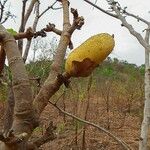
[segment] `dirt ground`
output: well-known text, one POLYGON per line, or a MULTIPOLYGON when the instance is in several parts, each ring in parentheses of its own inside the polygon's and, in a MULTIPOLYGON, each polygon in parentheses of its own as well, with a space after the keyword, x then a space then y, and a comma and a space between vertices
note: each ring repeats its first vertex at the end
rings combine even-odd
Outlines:
MULTIPOLYGON (((96 124, 108 130, 116 136, 124 141, 134 150, 138 150, 138 146, 140 131, 140 124, 141 120, 140 117, 133 113, 124 113, 114 109, 115 108, 111 104, 109 112, 105 110, 104 103, 102 100, 98 102, 92 99, 96 98, 91 98, 89 107, 87 115, 87 120, 96 124), (113 107, 113 109, 111 109, 111 105, 113 107)), ((43 150, 82 150, 83 140, 83 130, 84 124, 76 121, 72 118, 65 116, 50 104, 49 103, 44 112, 42 113, 40 127, 36 128, 32 138, 36 138, 43 134, 50 121, 53 121, 54 125, 58 128, 56 129, 57 137, 54 141, 51 141, 40 148, 43 150), (78 127, 78 130, 75 128, 78 127)), ((109 136, 105 133, 91 126, 87 125, 85 135, 85 144, 86 150, 124 150, 121 146, 109 136)), ((79 101, 77 105, 76 102, 66 99, 65 101, 61 101, 57 104, 63 109, 64 103, 66 111, 79 116, 79 117, 84 118, 84 115, 86 106, 86 102, 80 102, 79 101)), ((1 119, 0 126, 2 129, 2 123, 3 105, 1 105, 1 119)))
MULTIPOLYGON (((139 117, 135 114, 128 113, 124 114, 117 111, 111 111, 111 108, 109 112, 105 111, 104 107, 103 106, 105 105, 95 103, 92 101, 94 103, 90 103, 90 106, 88 111, 87 120, 96 124, 108 130, 116 136, 126 142, 133 150, 137 150, 138 149, 138 145, 140 132, 140 117, 139 117)), ((42 121, 41 121, 45 129, 48 122, 48 121, 52 120, 57 127, 56 131, 58 135, 57 139, 44 145, 43 145, 42 149, 49 150, 47 149, 58 150, 82 150, 83 132, 83 128, 84 124, 80 123, 79 122, 78 128, 78 132, 76 135, 75 126, 74 119, 73 119, 69 117, 65 116, 65 122, 64 119, 64 115, 58 112, 58 110, 49 104, 46 108, 41 117, 42 121)), ((86 129, 85 140, 86 150, 123 150, 123 148, 115 141, 105 133, 91 126, 86 125, 86 129)), ((66 101, 65 103, 66 111, 71 113, 74 114, 73 110, 74 102, 70 102, 66 101)), ((78 108, 77 108, 80 112, 76 114, 83 119, 84 113, 85 104, 78 104, 78 108)), ((60 102, 59 106, 62 107, 62 105, 60 102)))

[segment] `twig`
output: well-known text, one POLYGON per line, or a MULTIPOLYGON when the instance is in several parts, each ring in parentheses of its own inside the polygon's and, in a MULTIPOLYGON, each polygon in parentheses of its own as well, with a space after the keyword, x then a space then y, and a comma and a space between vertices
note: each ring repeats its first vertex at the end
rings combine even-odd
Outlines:
POLYGON ((80 30, 81 28, 84 24, 84 19, 81 15, 79 18, 78 11, 76 9, 72 8, 71 9, 71 13, 72 13, 74 18, 73 21, 73 22, 68 32, 71 34, 77 29, 80 30))
POLYGON ((48 32, 53 32, 57 34, 57 35, 61 35, 62 33, 62 31, 56 28, 55 29, 55 25, 50 23, 49 24, 45 26, 47 27, 42 29, 42 30, 48 32))
MULTIPOLYGON (((92 78, 93 80, 92 76, 93 75, 91 75, 88 80, 87 91, 87 104, 85 112, 84 120, 87 120, 88 116, 88 113, 90 105, 90 92, 92 84, 92 78)), ((83 128, 82 142, 82 149, 86 149, 86 132, 87 128, 85 125, 83 128)))
POLYGON ((16 16, 14 15, 10 12, 9 7, 7 11, 6 11, 5 7, 6 9, 6 4, 8 1, 9 0, 4 0, 2 4, 2 2, 0 2, 0 20, 1 24, 2 24, 8 20, 10 16, 12 18, 16 16))
POLYGON ((139 16, 133 14, 126 11, 125 10, 125 14, 129 16, 134 17, 136 19, 138 20, 136 21, 141 21, 146 24, 149 25, 150 23, 150 22, 147 21, 139 16))
POLYGON ((60 112, 66 114, 66 115, 75 119, 81 122, 86 123, 86 124, 94 127, 100 130, 101 131, 102 131, 111 137, 120 145, 121 145, 124 150, 131 150, 133 149, 128 146, 130 145, 127 145, 124 141, 120 139, 110 132, 102 127, 86 120, 84 120, 72 114, 65 111, 56 105, 54 104, 50 101, 48 102, 60 111, 60 112))
POLYGON ((50 9, 53 9, 53 7, 57 2, 57 0, 52 4, 52 5, 47 7, 47 9, 45 9, 41 14, 40 13, 38 17, 40 18, 41 17, 50 9))
POLYGON ((118 18, 118 16, 107 11, 103 9, 95 4, 88 0, 83 0, 86 2, 98 9, 103 12, 106 13, 106 14, 111 16, 115 18, 118 18))

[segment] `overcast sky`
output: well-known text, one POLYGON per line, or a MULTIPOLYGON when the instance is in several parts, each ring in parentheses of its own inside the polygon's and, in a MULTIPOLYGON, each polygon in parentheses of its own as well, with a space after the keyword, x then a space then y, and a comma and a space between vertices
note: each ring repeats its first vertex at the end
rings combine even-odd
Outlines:
MULTIPOLYGON (((111 55, 111 57, 116 57, 122 60, 126 60, 130 63, 134 63, 138 65, 140 65, 144 63, 144 49, 133 36, 129 34, 129 32, 126 28, 122 27, 121 28, 121 23, 120 21, 105 14, 95 8, 94 8, 82 0, 70 0, 71 7, 78 9, 79 15, 84 17, 85 19, 85 24, 80 31, 75 31, 72 37, 72 40, 75 48, 92 35, 104 32, 106 32, 110 34, 114 34, 116 43, 114 50, 111 55)), ((150 0, 118 0, 122 6, 122 7, 127 6, 127 10, 130 12, 138 15, 149 21, 150 21, 150 13, 148 13, 150 10, 150 0)), ((62 10, 51 10, 42 17, 39 24, 38 29, 39 30, 44 27, 49 22, 53 23, 55 24, 57 28, 62 29, 62 10)), ((13 27, 17 32, 20 24, 21 8, 22 0, 20 0, 16 2, 14 0, 10 0, 11 4, 11 8, 10 9, 17 17, 15 20, 15 22, 11 20, 4 24, 7 28, 13 27)), ((140 23, 133 19, 129 18, 128 21, 134 26, 136 30, 144 35, 142 32, 145 28, 144 24, 140 23)), ((41 11, 48 7, 55 0, 41 0, 41 11)), ((107 9, 109 7, 108 6, 105 0, 98 0, 97 5, 103 8, 107 9)), ((28 21, 28 26, 32 25, 33 17, 28 21)), ((50 38, 55 36, 58 37, 56 35, 52 33, 48 33, 48 34, 50 38)), ((95 0, 90 1, 95 2, 95 0)))

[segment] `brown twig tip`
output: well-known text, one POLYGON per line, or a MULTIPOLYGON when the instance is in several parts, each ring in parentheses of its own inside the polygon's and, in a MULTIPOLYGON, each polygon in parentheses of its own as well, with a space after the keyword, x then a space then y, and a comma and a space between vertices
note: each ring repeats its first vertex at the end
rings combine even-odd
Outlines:
POLYGON ((56 28, 55 29, 55 24, 49 23, 50 24, 46 25, 47 26, 40 31, 49 32, 53 32, 57 34, 57 35, 61 35, 62 33, 62 31, 56 28))
POLYGON ((48 23, 50 24, 46 25, 46 28, 43 29, 44 31, 49 32, 53 31, 54 27, 55 29, 55 24, 48 23))
POLYGON ((79 31, 84 24, 84 19, 81 15, 81 17, 78 17, 77 21, 76 19, 77 27, 77 28, 79 31))
POLYGON ((34 33, 34 38, 39 37, 37 36, 46 37, 47 36, 46 32, 43 30, 39 31, 38 31, 34 33))
POLYGON ((71 8, 71 12, 73 15, 74 19, 74 23, 76 27, 76 29, 80 30, 82 26, 84 23, 84 18, 81 16, 80 18, 77 10, 78 9, 71 8))
POLYGON ((76 19, 79 17, 77 9, 71 8, 71 12, 73 15, 75 20, 76 19))

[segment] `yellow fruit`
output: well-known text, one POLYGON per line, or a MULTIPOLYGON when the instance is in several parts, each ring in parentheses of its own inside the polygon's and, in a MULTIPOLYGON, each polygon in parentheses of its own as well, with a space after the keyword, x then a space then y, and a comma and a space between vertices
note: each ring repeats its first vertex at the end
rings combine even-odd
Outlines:
POLYGON ((91 74, 92 71, 111 53, 114 47, 115 43, 114 38, 110 35, 107 33, 103 33, 92 36, 88 39, 82 44, 71 52, 66 60, 65 66, 65 70, 70 76, 77 77, 85 77, 91 74))

